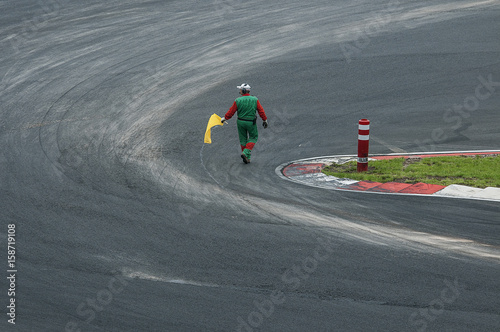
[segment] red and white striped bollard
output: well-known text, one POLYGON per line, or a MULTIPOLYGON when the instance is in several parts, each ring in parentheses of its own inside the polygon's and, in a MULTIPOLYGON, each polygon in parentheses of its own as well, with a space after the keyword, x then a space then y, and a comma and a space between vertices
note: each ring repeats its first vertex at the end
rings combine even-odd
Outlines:
POLYGON ((358 155, 357 168, 357 172, 362 172, 367 171, 368 167, 368 162, 369 140, 369 127, 370 121, 366 119, 359 120, 358 133, 358 155))

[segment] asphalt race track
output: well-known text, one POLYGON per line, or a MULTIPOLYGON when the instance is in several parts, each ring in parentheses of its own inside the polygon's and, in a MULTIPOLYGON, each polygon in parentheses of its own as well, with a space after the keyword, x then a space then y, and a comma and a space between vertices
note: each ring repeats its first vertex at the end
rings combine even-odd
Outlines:
POLYGON ((500 203, 447 198, 377 195, 321 190, 286 181, 274 174, 277 165, 301 158, 356 153, 358 119, 371 119, 370 153, 476 150, 498 149, 500 140, 500 5, 498 1, 313 1, 163 1, 113 0, 105 1, 0 1, 0 188, 2 280, 0 284, 1 331, 467 331, 500 331, 500 203), (213 144, 202 144, 206 125, 213 112, 223 116, 238 95, 237 85, 247 81, 269 115, 269 129, 258 128, 260 136, 249 165, 241 162, 235 119, 212 131, 213 144))

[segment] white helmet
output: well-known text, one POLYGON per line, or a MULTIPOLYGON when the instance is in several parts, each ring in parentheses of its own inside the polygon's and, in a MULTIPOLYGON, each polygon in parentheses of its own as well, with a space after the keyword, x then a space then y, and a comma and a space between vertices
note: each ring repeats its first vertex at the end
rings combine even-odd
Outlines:
POLYGON ((241 90, 245 90, 250 91, 251 88, 249 84, 245 83, 243 83, 239 86, 236 87, 241 90))

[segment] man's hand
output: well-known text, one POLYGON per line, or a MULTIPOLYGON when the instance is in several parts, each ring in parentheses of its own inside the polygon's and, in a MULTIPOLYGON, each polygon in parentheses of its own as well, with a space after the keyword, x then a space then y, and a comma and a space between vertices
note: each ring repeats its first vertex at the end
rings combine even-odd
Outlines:
POLYGON ((264 122, 263 120, 263 126, 265 130, 268 126, 268 122, 266 119, 264 122))
POLYGON ((223 123, 227 121, 223 116, 221 119, 221 123, 223 123))

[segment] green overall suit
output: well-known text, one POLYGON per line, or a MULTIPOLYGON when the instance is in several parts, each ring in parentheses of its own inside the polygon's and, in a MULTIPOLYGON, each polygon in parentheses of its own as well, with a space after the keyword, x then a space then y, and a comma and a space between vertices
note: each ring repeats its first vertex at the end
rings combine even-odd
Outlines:
POLYGON ((236 112, 238 117, 237 124, 240 144, 242 152, 246 157, 249 162, 252 150, 254 147, 258 139, 258 132, 256 122, 257 116, 257 112, 264 122, 267 120, 266 114, 257 97, 252 96, 247 92, 235 100, 232 106, 225 115, 226 120, 230 119, 236 112))
POLYGON ((249 161, 251 157, 251 152, 253 148, 257 142, 258 138, 258 131, 256 123, 257 97, 251 96, 243 96, 236 99, 236 101, 238 112, 237 128, 238 128, 239 139, 242 151, 246 156, 249 161))

